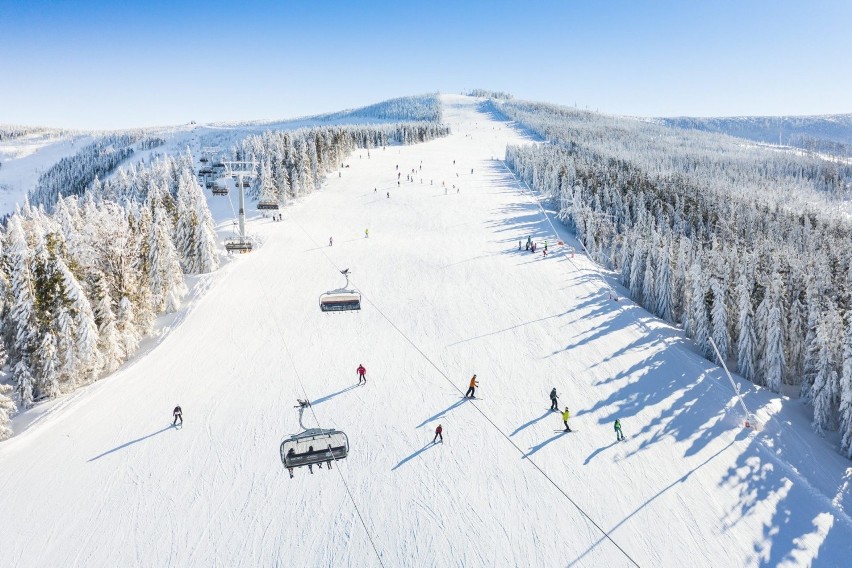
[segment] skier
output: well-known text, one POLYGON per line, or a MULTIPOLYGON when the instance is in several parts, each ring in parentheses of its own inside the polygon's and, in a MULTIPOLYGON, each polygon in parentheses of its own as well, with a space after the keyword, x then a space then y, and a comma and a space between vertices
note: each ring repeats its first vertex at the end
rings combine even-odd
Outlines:
MULTIPOLYGON (((287 454, 287 458, 291 459, 295 456, 295 452, 294 448, 290 448, 287 454)), ((293 468, 294 467, 288 467, 289 474, 291 479, 294 477, 293 468)))
POLYGON ((442 431, 442 427, 440 423, 435 430, 435 435, 432 442, 433 444, 437 442, 435 441, 440 438, 441 443, 443 442, 442 431))
POLYGON ((469 388, 465 395, 466 399, 469 395, 469 398, 475 398, 475 389, 478 385, 478 382, 476 380, 476 374, 474 374, 470 380, 469 388))
POLYGON ((546 239, 544 242, 544 251, 547 252, 548 248, 548 244, 546 239))
POLYGON ((526 245, 526 250, 530 250, 530 249, 532 245, 531 236, 528 236, 527 242, 526 245))
MULTIPOLYGON (((312 464, 308 464, 309 471, 312 475, 313 473, 312 468, 312 464)), ((307 454, 308 453, 312 453, 313 451, 313 446, 309 446, 307 454)))
POLYGON ((329 239, 329 247, 333 246, 333 237, 330 236, 329 239))
POLYGON ((367 229, 369 228, 365 229, 365 238, 369 238, 369 229, 367 229))
POLYGON ((390 197, 389 190, 387 193, 387 198, 389 198, 390 197))
POLYGON ((183 421, 182 418, 182 410, 179 404, 173 409, 173 414, 174 418, 173 425, 176 425, 178 420, 180 420, 181 426, 183 421))
POLYGON ((550 410, 559 412, 558 411, 558 407, 557 402, 558 396, 555 387, 553 387, 550 393, 551 405, 551 406, 550 410))
POLYGON ((568 421, 570 417, 570 412, 567 406, 566 405, 564 412, 562 412, 562 416, 563 422, 565 426, 565 431, 571 432, 571 430, 569 426, 568 425, 568 421))
POLYGON ((625 439, 623 434, 622 431, 621 424, 619 419, 616 419, 614 423, 614 429, 617 437, 617 441, 622 441, 625 439))
POLYGON ((358 367, 356 370, 359 377, 359 385, 363 383, 364 384, 366 384, 366 371, 365 367, 361 364, 360 363, 358 367))

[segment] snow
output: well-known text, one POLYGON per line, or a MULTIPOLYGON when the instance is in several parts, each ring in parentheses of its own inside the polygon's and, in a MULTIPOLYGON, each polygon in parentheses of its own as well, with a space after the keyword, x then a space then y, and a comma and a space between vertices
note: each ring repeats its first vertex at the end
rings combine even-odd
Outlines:
MULTIPOLYGON (((454 127, 452 136, 419 145, 355 152, 319 192, 285 208, 283 223, 254 214, 247 227, 262 245, 249 255, 234 256, 215 273, 197 280, 184 308, 117 373, 51 405, 33 420, 24 412, 14 423, 19 434, 0 446, 0 566, 379 566, 376 549, 384 566, 632 566, 613 541, 640 566, 842 566, 852 551, 848 462, 836 452, 834 441, 817 438, 801 405, 739 380, 747 405, 763 424, 759 432, 743 429, 734 391, 721 369, 700 357, 680 332, 623 298, 625 291, 580 253, 572 257, 567 247, 581 248, 499 161, 506 144, 534 142, 515 128, 482 111, 478 99, 444 94, 444 119, 454 127), (351 454, 331 471, 298 469, 291 481, 277 453, 282 438, 297 432, 296 397, 314 402, 305 426, 342 429, 349 436, 351 454), (364 299, 361 312, 320 313, 318 295, 344 283, 337 270, 348 267, 364 299), (548 411, 553 386, 571 410, 572 434, 561 434, 561 416, 548 411), (519 251, 517 242, 529 236, 549 243, 550 256, 519 251), (477 401, 460 398, 474 372, 480 383, 477 401), (179 403, 184 410, 184 429, 171 429, 171 409, 179 403), (620 417, 627 440, 616 444, 612 423, 620 417), (368 384, 358 388, 355 368, 366 366, 368 384), (444 444, 430 445, 437 424, 443 425, 444 444), (404 177, 423 163, 412 184, 404 177), (611 286, 623 299, 610 299, 611 286)), ((222 235, 229 230, 231 209, 225 198, 210 198, 222 235)))

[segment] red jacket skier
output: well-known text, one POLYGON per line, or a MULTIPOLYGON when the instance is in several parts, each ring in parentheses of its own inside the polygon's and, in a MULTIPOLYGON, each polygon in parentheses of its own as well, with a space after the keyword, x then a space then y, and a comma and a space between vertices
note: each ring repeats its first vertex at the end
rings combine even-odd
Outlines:
POLYGON ((359 376, 359 385, 363 383, 364 384, 366 384, 366 371, 365 367, 361 364, 360 363, 357 369, 357 372, 359 376))

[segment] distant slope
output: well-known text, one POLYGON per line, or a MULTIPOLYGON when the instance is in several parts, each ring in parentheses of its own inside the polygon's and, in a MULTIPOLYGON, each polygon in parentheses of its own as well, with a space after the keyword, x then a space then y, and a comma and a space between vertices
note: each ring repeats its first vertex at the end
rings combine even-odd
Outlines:
POLYGON ((672 127, 720 133, 760 142, 787 145, 839 155, 852 155, 852 114, 838 114, 815 116, 784 116, 780 117, 762 116, 727 117, 704 118, 688 117, 654 118, 649 121, 672 127))

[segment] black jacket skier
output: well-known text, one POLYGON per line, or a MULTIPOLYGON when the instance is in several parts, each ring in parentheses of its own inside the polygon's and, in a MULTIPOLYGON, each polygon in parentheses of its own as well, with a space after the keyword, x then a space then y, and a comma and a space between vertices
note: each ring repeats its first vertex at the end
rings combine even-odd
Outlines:
POLYGON ((179 419, 182 426, 182 410, 180 406, 178 404, 173 411, 174 420, 172 425, 176 425, 179 419))
POLYGON ((554 386, 550 393, 551 405, 551 406, 550 410, 554 411, 558 411, 558 407, 557 402, 558 396, 555 388, 554 386))

